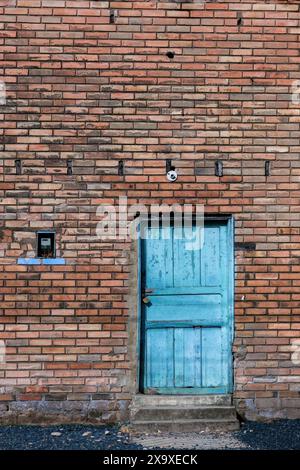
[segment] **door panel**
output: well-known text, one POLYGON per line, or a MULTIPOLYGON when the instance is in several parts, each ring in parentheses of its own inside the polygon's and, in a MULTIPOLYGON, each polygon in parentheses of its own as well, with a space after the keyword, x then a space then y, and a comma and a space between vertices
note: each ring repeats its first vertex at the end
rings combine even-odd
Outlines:
POLYGON ((173 322, 186 322, 195 323, 195 326, 199 325, 199 321, 202 324, 209 325, 217 322, 218 324, 222 322, 222 296, 217 294, 200 294, 184 295, 180 294, 174 295, 154 295, 148 294, 147 297, 151 303, 145 310, 145 317, 147 322, 159 322, 160 325, 162 321, 166 323, 173 322))
POLYGON ((152 288, 163 288, 172 287, 174 284, 173 259, 173 247, 169 240, 165 240, 163 237, 168 233, 166 229, 158 229, 154 228, 148 230, 149 238, 147 241, 147 248, 144 253, 145 257, 144 262, 144 266, 147 266, 146 277, 146 285, 151 285, 152 288))
POLYGON ((146 376, 146 382, 149 388, 161 387, 164 388, 173 387, 174 383, 173 373, 174 369, 173 344, 173 328, 167 328, 151 329, 151 328, 147 331, 146 352, 147 361, 146 376))
MULTIPOLYGON (((200 254, 200 250, 188 250, 185 248, 186 242, 185 240, 177 239, 174 237, 173 245, 174 253, 174 279, 173 286, 180 287, 196 287, 201 285, 201 271, 200 254)), ((174 236, 177 234, 174 230, 174 236)))
MULTIPOLYGON (((213 222, 205 222, 203 247, 195 250, 187 249, 186 240, 176 239, 176 228, 148 228, 148 238, 142 241, 142 283, 143 297, 147 296, 146 303, 142 303, 142 340, 141 389, 146 393, 229 393, 231 385, 232 302, 232 283, 233 269, 231 224, 224 221, 219 223, 213 222), (167 238, 168 232, 172 236, 167 238)), ((188 238, 199 228, 191 226, 188 238)))
POLYGON ((204 387, 215 387, 222 386, 224 380, 222 376, 222 332, 220 327, 218 328, 206 328, 202 329, 202 383, 204 387))
POLYGON ((188 387, 201 387, 201 333, 199 328, 174 328, 174 365, 175 369, 174 374, 174 383, 175 387, 183 388, 188 387))

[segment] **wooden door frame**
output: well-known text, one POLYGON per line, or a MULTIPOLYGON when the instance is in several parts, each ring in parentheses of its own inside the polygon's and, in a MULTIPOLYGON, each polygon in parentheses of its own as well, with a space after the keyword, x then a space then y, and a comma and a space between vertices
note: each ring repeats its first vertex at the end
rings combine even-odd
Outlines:
MULTIPOLYGON (((131 387, 133 393, 143 393, 143 379, 144 349, 142 341, 142 336, 143 320, 141 304, 142 282, 141 270, 142 264, 142 242, 140 239, 135 242, 135 248, 134 246, 136 264, 135 277, 135 316, 135 346, 132 352, 131 356, 133 368, 131 387), (132 353, 135 357, 133 358, 132 353)), ((204 221, 220 222, 225 221, 227 228, 227 239, 229 260, 229 264, 231 273, 228 277, 228 302, 230 321, 229 333, 230 337, 228 338, 229 346, 229 354, 228 359, 230 362, 228 369, 229 376, 228 380, 229 388, 224 392, 215 390, 215 394, 226 393, 232 393, 234 389, 233 362, 233 354, 232 350, 234 337, 234 283, 235 279, 234 240, 234 219, 232 215, 215 215, 205 214, 204 221)), ((194 389, 191 393, 196 395, 201 393, 194 389)), ((147 218, 141 222, 147 224, 147 218)), ((202 389, 202 394, 205 393, 205 389, 202 389)))

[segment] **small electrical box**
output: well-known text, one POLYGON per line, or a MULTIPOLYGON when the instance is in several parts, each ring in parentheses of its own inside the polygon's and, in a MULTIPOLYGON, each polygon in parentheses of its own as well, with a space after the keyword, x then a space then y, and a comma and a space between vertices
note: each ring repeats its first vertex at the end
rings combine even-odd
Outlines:
POLYGON ((54 258, 55 256, 55 233, 53 232, 43 232, 43 231, 37 233, 37 257, 40 258, 54 258))

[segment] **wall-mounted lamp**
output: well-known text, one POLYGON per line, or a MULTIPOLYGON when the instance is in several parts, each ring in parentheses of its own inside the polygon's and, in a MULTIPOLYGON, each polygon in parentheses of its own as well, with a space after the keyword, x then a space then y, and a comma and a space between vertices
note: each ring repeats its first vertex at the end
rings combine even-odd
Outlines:
POLYGON ((171 159, 167 159, 166 162, 166 173, 167 173, 173 169, 175 168, 173 167, 172 166, 172 161, 171 159))

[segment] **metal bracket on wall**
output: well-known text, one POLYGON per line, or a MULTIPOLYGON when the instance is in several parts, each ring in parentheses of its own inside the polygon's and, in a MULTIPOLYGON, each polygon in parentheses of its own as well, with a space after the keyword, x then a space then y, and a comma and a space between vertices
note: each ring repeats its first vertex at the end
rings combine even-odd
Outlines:
POLYGON ((73 164, 71 159, 68 159, 67 162, 67 175, 72 175, 73 173, 73 164))
POLYGON ((218 160, 215 163, 215 176, 222 177, 223 175, 223 165, 222 161, 218 160))
POLYGON ((115 24, 116 19, 117 15, 117 14, 116 10, 110 10, 109 19, 110 24, 115 24))
POLYGON ((171 159, 167 159, 166 162, 166 173, 171 172, 169 171, 175 170, 175 168, 172 164, 172 160, 171 159))
POLYGON ((235 250, 238 251, 255 251, 256 249, 256 243, 250 242, 236 242, 234 246, 235 250))
POLYGON ((20 175, 22 172, 22 164, 20 159, 16 159, 15 161, 16 173, 18 175, 20 175))
POLYGON ((122 160, 120 160, 118 164, 118 175, 120 176, 124 176, 124 161, 122 160))

